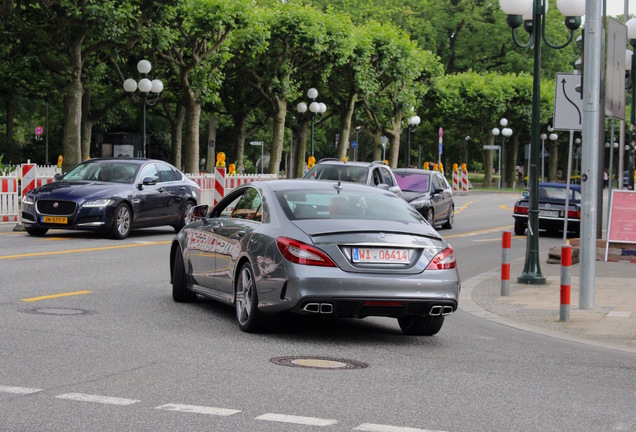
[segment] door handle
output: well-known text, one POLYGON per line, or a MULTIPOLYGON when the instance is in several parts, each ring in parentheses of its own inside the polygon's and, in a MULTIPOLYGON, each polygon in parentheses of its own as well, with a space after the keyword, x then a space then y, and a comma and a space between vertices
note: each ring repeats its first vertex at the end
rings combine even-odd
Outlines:
POLYGON ((160 192, 164 192, 166 189, 163 187, 162 187, 157 190, 160 192))

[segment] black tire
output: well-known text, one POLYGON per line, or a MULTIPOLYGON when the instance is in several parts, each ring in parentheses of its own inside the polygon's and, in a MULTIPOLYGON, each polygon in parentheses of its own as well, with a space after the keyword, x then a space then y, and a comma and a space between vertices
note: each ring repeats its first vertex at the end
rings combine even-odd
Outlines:
POLYGON ((452 228, 454 224, 454 205, 451 205, 450 208, 447 221, 441 226, 445 229, 452 229, 452 228))
POLYGON ((179 223, 178 225, 173 226, 175 230, 177 233, 186 225, 191 221, 190 215, 191 215, 192 208, 194 207, 194 203, 192 201, 188 201, 185 207, 179 223))
POLYGON ((514 231, 515 235, 520 236, 524 235, 525 233, 526 227, 526 223, 523 221, 515 220, 514 227, 514 231))
POLYGON ((263 329, 263 318, 262 314, 258 309, 258 298, 254 278, 254 274, 250 264, 246 263, 242 266, 236 281, 235 294, 235 304, 236 316, 239 327, 242 331, 250 333, 255 333, 263 329))
POLYGON ((186 303, 196 302, 197 298, 197 294, 189 289, 185 269, 183 258, 180 249, 178 249, 175 255, 172 278, 172 297, 175 302, 186 303))
POLYGON ((29 227, 25 227, 25 231, 30 235, 36 237, 41 237, 45 235, 48 231, 48 229, 47 228, 29 227))
POLYGON ((127 238, 130 233, 132 224, 132 215, 129 207, 125 203, 121 203, 116 207, 113 218, 113 221, 110 232, 111 237, 115 239, 123 239, 127 238))
POLYGON ((431 226, 434 226, 434 212, 432 208, 431 208, 427 210, 426 213, 425 217, 431 226))
POLYGON ((404 316, 398 318, 398 323, 402 331, 405 335, 422 336, 432 336, 438 333, 442 328, 445 316, 404 316))

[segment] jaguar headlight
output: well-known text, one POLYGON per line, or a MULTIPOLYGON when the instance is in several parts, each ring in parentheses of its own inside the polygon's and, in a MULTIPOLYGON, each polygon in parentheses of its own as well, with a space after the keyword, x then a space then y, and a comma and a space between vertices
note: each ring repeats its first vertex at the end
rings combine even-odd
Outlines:
POLYGON ((97 200, 92 200, 84 202, 81 207, 104 207, 108 206, 111 202, 111 199, 95 199, 97 200))
POLYGON ((24 196, 22 199, 22 203, 28 205, 33 205, 34 203, 34 201, 33 196, 28 195, 24 195, 24 196))

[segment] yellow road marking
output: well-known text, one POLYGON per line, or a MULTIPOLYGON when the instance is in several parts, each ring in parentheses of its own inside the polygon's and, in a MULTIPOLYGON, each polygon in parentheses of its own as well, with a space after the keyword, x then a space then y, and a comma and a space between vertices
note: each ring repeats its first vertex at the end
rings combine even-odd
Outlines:
POLYGON ((86 290, 82 291, 81 291, 62 293, 42 296, 23 299, 20 301, 27 302, 32 302, 49 299, 79 295, 88 294, 93 292, 93 291, 86 290))
POLYGON ((489 233, 497 231, 501 231, 510 229, 513 226, 510 225, 494 228, 482 230, 470 232, 460 234, 446 235, 443 236, 444 239, 459 237, 465 237, 474 236, 482 234, 489 233))
POLYGON ((141 247, 145 246, 169 244, 172 241, 168 240, 169 241, 151 242, 140 244, 131 244, 112 246, 97 247, 91 248, 78 249, 54 251, 9 255, 0 256, 0 260, 5 259, 12 259, 34 257, 44 256, 51 255, 57 255, 77 253, 96 251, 119 249, 135 247, 141 247))
POLYGON ((512 208, 508 207, 506 206, 508 205, 503 204, 502 203, 499 207, 504 210, 512 210, 512 208))
POLYGON ((480 200, 473 200, 466 203, 457 209, 455 209, 455 214, 459 213, 467 208, 470 204, 478 202, 480 200))

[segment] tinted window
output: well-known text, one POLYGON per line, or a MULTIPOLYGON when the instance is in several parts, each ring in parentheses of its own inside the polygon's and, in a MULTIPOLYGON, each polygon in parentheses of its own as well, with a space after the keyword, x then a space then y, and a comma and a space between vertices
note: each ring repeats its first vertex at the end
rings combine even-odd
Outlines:
POLYGON ((149 178, 157 182, 159 182, 159 175, 156 167, 155 164, 151 163, 143 167, 143 168, 140 175, 140 183, 148 178, 149 178))
POLYGON ((315 191, 311 192, 300 190, 277 192, 276 195, 279 202, 289 219, 293 220, 306 219, 341 219, 374 220, 409 222, 423 221, 420 215, 405 201, 393 193, 371 193, 364 191, 348 191, 344 188, 339 194, 336 190, 330 191, 315 191))
POLYGON ((430 176, 428 174, 414 173, 404 173, 394 172, 396 180, 402 191, 425 192, 429 191, 430 176))
POLYGON ((379 169, 382 179, 382 183, 389 185, 391 187, 395 186, 392 176, 388 169, 384 167, 379 168, 379 169))
POLYGON ((157 164, 157 166, 159 177, 159 182, 166 182, 177 181, 181 179, 181 175, 173 169, 170 165, 161 163, 163 164, 157 164))
POLYGON ((352 166, 344 164, 340 165, 332 164, 318 164, 303 177, 306 178, 328 180, 336 180, 351 182, 356 182, 365 183, 367 178, 368 168, 357 166, 352 166))
POLYGON ((262 201, 259 193, 254 187, 249 187, 237 202, 231 214, 231 218, 245 219, 260 222, 262 214, 261 210, 262 206, 262 201))

